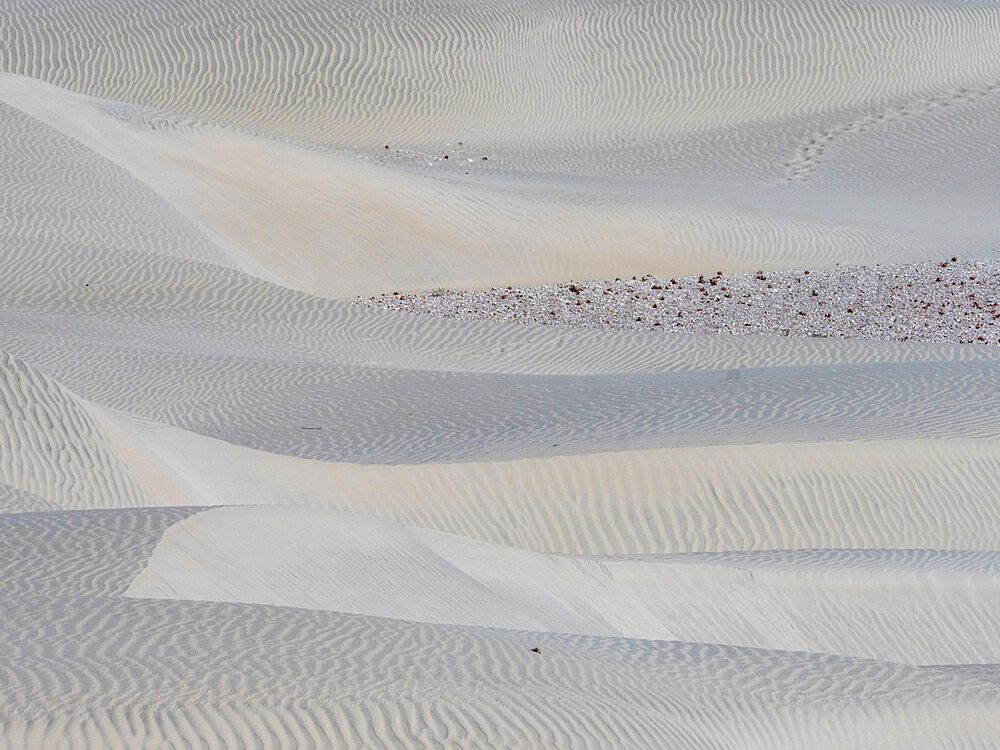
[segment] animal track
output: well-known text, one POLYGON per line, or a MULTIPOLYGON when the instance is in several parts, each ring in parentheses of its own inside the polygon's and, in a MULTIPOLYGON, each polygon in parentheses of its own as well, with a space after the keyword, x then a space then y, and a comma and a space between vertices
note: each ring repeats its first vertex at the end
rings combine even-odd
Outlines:
POLYGON ((800 144, 793 158, 785 164, 787 171, 786 182, 805 181, 820 162, 824 152, 831 143, 845 134, 864 132, 874 125, 891 121, 913 114, 917 114, 958 103, 968 103, 1000 91, 1000 81, 996 81, 979 89, 960 88, 931 98, 915 99, 903 104, 891 104, 877 112, 868 114, 855 120, 837 125, 829 129, 812 135, 800 144))

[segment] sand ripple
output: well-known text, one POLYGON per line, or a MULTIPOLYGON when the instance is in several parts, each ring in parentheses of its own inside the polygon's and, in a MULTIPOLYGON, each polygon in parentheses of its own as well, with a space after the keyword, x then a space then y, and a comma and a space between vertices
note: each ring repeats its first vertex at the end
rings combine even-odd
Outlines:
MULTIPOLYGON (((592 329, 417 316, 373 307, 380 293, 413 304, 416 291, 513 287, 586 279, 755 271, 796 284, 794 267, 835 279, 855 334, 888 339, 897 300, 944 319, 960 294, 969 314, 922 337, 952 339, 966 317, 989 343, 997 299, 965 269, 989 266, 1000 241, 996 188, 1000 165, 1000 4, 994 0, 722 0, 418 1, 348 0, 8 0, 0 3, 0 722, 0 747, 844 748, 1000 748, 1000 552, 1000 348, 932 341, 847 340, 778 334, 849 332, 805 327, 804 319, 829 312, 817 289, 793 327, 771 295, 746 335, 612 330, 611 315, 592 329), (886 273, 902 296, 883 295, 886 273)), ((690 287, 707 320, 728 316, 723 299, 690 287)))

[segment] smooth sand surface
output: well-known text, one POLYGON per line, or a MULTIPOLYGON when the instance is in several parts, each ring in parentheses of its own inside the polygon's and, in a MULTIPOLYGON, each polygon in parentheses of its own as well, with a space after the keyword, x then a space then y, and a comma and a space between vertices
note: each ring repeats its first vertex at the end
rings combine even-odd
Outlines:
POLYGON ((0 11, 0 618, 0 747, 844 748, 1000 748, 1000 348, 949 343, 562 328, 414 315, 350 303, 357 296, 658 274, 665 276, 994 256, 1000 240, 996 190, 1000 161, 1000 3, 891 1, 489 2, 37 2, 14 0, 0 11))

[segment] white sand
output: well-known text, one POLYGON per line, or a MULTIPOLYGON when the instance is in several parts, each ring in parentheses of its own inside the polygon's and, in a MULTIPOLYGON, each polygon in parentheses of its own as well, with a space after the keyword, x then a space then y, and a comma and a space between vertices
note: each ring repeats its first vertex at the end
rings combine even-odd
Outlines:
MULTIPOLYGON (((869 289, 888 273, 849 265, 897 263, 897 283, 956 255, 963 260, 934 276, 987 267, 1000 244, 1000 2, 879 1, 471 3, 268 2, 11 2, 0 15, 0 617, 0 748, 185 747, 1000 748, 1000 347, 969 345, 959 317, 923 336, 893 334, 869 289), (734 313, 679 294, 672 304, 703 306, 704 324, 667 336, 632 325, 532 326, 534 312, 488 321, 490 291, 455 298, 452 320, 360 306, 349 299, 436 289, 476 289, 652 274, 663 277, 808 268, 834 288, 871 306, 863 327, 819 331, 780 323, 788 304, 766 300, 749 333, 734 337, 710 322, 734 313)), ((919 284, 899 322, 917 324, 955 293, 919 284)), ((618 313, 654 302, 650 279, 618 313)))

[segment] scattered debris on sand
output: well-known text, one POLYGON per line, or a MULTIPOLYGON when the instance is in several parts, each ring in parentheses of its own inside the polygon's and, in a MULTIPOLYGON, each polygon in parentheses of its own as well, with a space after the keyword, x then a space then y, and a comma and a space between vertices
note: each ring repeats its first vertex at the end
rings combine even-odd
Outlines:
POLYGON ((819 270, 760 271, 748 274, 712 273, 672 278, 640 277, 464 291, 435 290, 430 293, 395 293, 357 300, 364 305, 453 318, 494 320, 499 322, 645 331, 723 332, 727 333, 1000 344, 1000 259, 962 259, 954 258, 917 264, 856 266, 819 270))

